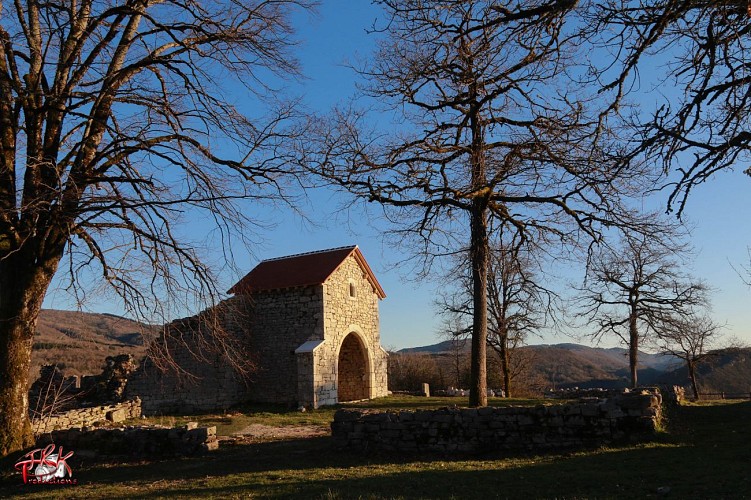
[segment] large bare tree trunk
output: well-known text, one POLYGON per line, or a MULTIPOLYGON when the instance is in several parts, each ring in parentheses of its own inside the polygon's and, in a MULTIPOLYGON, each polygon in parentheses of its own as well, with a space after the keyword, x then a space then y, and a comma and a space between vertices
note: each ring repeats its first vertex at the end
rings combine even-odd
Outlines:
POLYGON ((486 352, 488 317, 487 312, 487 284, 489 245, 487 230, 487 220, 485 211, 480 200, 473 200, 474 209, 471 214, 471 254, 473 289, 473 318, 470 392, 469 401, 469 406, 487 406, 487 375, 486 352))
POLYGON ((10 453, 27 447, 33 444, 33 437, 28 416, 28 375, 30 363, 33 337, 29 335, 27 327, 28 319, 8 320, 6 314, 2 314, 3 318, 0 328, 0 338, 4 347, 0 350, 0 456, 4 456, 10 453))
POLYGON ((629 363, 631 379, 631 387, 636 388, 638 384, 638 378, 637 367, 638 357, 639 337, 638 333, 636 312, 633 310, 629 318, 629 363))
POLYGON ((28 413, 28 381, 33 341, 38 316, 45 294, 59 262, 62 251, 45 256, 45 246, 27 244, 18 251, 7 256, 0 261, 0 457, 34 444, 28 413))
MULTIPOLYGON (((488 201, 485 193, 487 186, 487 171, 486 167, 484 127, 480 110, 481 106, 476 105, 481 95, 481 85, 475 80, 469 84, 469 101, 473 103, 470 107, 469 116, 470 129, 472 141, 470 147, 471 187, 475 192, 471 202, 470 217, 471 234, 470 245, 470 257, 472 269, 473 299, 473 318, 471 368, 469 406, 487 406, 487 357, 488 305, 488 274, 490 251, 488 232, 488 201)), ((474 61, 472 55, 464 53, 464 44, 459 53, 465 59, 468 75, 474 72, 474 61)))

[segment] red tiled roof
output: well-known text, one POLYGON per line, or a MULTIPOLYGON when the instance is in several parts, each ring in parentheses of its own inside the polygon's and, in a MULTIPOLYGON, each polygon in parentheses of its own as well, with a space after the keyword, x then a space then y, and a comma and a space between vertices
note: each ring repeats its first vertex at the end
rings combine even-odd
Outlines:
POLYGON ((349 246, 264 260, 227 291, 231 294, 246 294, 255 291, 271 290, 301 286, 322 284, 352 253, 368 279, 381 299, 385 298, 385 293, 372 272, 357 246, 349 246))

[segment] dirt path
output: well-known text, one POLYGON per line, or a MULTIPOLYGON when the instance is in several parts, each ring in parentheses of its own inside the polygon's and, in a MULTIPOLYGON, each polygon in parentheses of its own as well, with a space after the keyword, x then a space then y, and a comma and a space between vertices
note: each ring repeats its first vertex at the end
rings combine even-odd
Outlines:
POLYGON ((271 426, 260 424, 252 424, 237 432, 233 433, 233 436, 263 440, 276 440, 303 439, 328 435, 330 434, 330 429, 326 426, 313 425, 293 426, 271 426))

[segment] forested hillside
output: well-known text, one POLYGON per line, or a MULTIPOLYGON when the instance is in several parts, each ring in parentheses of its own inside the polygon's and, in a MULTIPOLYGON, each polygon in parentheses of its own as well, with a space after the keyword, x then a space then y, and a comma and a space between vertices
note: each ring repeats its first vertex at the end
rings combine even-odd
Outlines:
POLYGON ((55 310, 42 310, 38 321, 32 357, 31 376, 32 381, 36 378, 42 365, 56 363, 66 375, 96 374, 101 372, 106 357, 126 353, 141 359, 145 352, 142 333, 152 331, 153 327, 114 315, 55 310))
MULTIPOLYGON (((622 348, 596 348, 570 343, 526 346, 517 350, 514 367, 515 382, 511 384, 522 394, 544 392, 551 389, 572 388, 620 388, 629 386, 627 351, 622 348)), ((468 380, 468 345, 448 341, 428 346, 405 349, 391 355, 390 385, 393 390, 416 390, 421 382, 428 382, 437 390, 448 386, 463 387, 468 380)), ((699 385, 702 392, 727 392, 742 393, 751 391, 751 348, 721 350, 698 367, 699 385)), ((679 359, 666 355, 641 352, 639 356, 639 380, 641 385, 662 384, 688 386, 687 370, 679 359)), ((489 350, 489 387, 500 386, 498 359, 489 350)))

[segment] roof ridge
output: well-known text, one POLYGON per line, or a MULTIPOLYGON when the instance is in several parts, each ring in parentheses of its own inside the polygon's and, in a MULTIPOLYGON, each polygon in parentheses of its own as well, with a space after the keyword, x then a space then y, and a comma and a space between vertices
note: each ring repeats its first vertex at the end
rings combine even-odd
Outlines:
POLYGON ((353 256, 355 260, 370 282, 379 298, 383 299, 386 295, 361 252, 357 244, 353 245, 313 251, 273 258, 262 261, 234 285, 229 289, 228 294, 251 294, 255 291, 272 290, 292 287, 322 284, 349 258, 353 256))
POLYGON ((349 245, 327 249, 305 252, 284 256, 265 259, 259 262, 260 263, 276 261, 288 259, 303 256, 330 252, 348 249, 352 250, 358 247, 357 245, 349 245))

